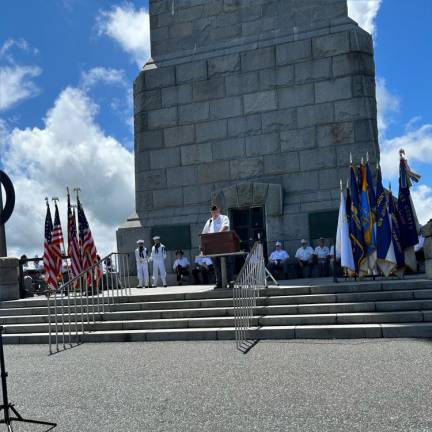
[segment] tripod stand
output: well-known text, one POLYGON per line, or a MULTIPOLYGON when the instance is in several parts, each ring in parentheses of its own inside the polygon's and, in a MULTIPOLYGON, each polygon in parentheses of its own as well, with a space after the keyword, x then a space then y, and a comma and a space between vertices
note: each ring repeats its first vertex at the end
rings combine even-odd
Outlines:
POLYGON ((3 398, 3 403, 0 407, 0 411, 3 410, 4 412, 4 418, 0 420, 0 424, 2 423, 6 424, 8 432, 13 432, 12 425, 11 426, 12 421, 35 424, 44 425, 50 427, 45 431, 47 432, 55 428, 58 425, 55 423, 26 419, 21 416, 16 409, 13 404, 9 403, 8 398, 7 385, 7 381, 6 381, 8 374, 5 369, 5 365, 3 345, 3 326, 0 326, 0 359, 1 375, 1 379, 3 398), (11 415, 11 410, 15 417, 11 415))

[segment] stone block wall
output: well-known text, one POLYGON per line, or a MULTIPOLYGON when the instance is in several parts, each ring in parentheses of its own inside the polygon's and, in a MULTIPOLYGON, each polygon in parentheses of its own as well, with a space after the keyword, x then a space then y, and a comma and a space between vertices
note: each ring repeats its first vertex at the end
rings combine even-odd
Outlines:
MULTIPOLYGON (((368 152, 372 163, 379 158, 376 118, 375 75, 372 38, 347 16, 346 0, 195 0, 150 0, 152 56, 134 82, 136 213, 118 232, 119 238, 128 238, 127 227, 147 233, 152 225, 187 223, 191 225, 193 256, 198 246, 198 233, 207 217, 211 196, 232 185, 256 182, 282 186, 282 215, 267 217, 267 241, 283 240, 290 252, 297 248, 299 239, 308 236, 308 213, 338 208, 338 180, 347 178, 350 152, 357 161, 368 152)), ((243 207, 253 203, 242 202, 243 207)))

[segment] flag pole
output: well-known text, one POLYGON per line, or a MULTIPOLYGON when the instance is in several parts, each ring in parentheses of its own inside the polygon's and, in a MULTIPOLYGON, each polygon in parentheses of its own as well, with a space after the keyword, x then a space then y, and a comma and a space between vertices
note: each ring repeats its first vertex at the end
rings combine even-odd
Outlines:
MULTIPOLYGON (((62 332, 63 348, 66 349, 65 342, 65 335, 64 308, 64 294, 63 290, 64 282, 63 273, 61 268, 63 263, 64 249, 63 252, 60 250, 61 255, 60 266, 60 277, 62 282, 62 286, 60 290, 61 298, 61 303, 62 325, 62 332)), ((56 210, 58 208, 56 204, 60 201, 58 197, 52 197, 52 201, 54 202, 56 210)), ((63 250, 64 248, 64 242, 62 242, 63 246, 63 250)), ((62 236, 63 238, 63 234, 62 232, 62 236)), ((66 265, 67 267, 67 262, 66 265)))
MULTIPOLYGON (((70 203, 70 193, 69 188, 70 187, 66 186, 68 201, 67 227, 68 239, 68 256, 69 254, 70 237, 69 226, 69 210, 73 211, 71 209, 72 205, 70 203)), ((74 305, 75 327, 75 332, 76 342, 78 345, 78 332, 77 311, 77 305, 75 287, 75 281, 74 284, 74 305)), ((72 273, 72 269, 68 267, 69 281, 69 296, 68 301, 69 303, 70 293, 71 281, 74 276, 72 273)), ((70 258, 71 260, 71 268, 72 266, 72 258, 70 258)))
MULTIPOLYGON (((78 280, 78 284, 80 288, 81 296, 81 333, 84 334, 84 317, 82 305, 82 285, 81 280, 78 280)), ((71 206, 73 210, 73 216, 75 224, 75 226, 77 226, 76 219, 76 214, 75 209, 77 209, 77 205, 73 204, 71 204, 71 206)), ((77 229, 77 236, 78 234, 78 227, 77 229)), ((80 249, 78 252, 81 253, 80 249)), ((75 292, 75 298, 76 296, 77 292, 76 294, 75 292)))

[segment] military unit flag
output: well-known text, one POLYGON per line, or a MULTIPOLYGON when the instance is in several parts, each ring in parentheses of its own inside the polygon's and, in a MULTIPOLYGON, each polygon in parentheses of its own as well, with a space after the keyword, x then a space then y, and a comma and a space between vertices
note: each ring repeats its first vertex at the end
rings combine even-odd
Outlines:
POLYGON ((381 168, 377 166, 376 175, 376 188, 374 184, 374 178, 368 159, 357 167, 351 163, 349 187, 345 195, 341 192, 340 204, 336 243, 336 250, 341 254, 341 266, 357 276, 363 276, 369 274, 375 275, 380 270, 386 277, 393 273, 401 274, 406 267, 416 270, 416 261, 413 247, 418 243, 419 226, 410 193, 410 188, 412 181, 416 182, 420 179, 419 175, 412 172, 402 150, 400 151, 399 190, 398 198, 393 197, 391 191, 386 191, 383 186, 381 168))

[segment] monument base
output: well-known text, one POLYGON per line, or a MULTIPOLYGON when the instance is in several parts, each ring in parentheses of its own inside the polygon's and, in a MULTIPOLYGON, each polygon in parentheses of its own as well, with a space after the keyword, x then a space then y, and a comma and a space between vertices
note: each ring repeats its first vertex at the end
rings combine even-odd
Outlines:
POLYGON ((20 298, 19 281, 19 258, 10 258, 2 257, 0 260, 0 301, 11 300, 15 300, 20 298))

